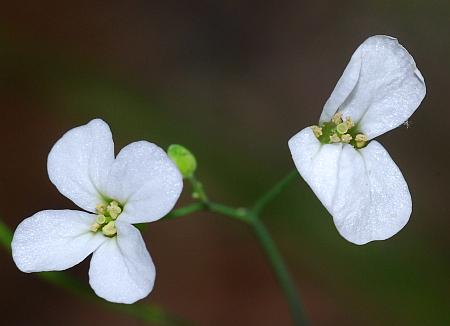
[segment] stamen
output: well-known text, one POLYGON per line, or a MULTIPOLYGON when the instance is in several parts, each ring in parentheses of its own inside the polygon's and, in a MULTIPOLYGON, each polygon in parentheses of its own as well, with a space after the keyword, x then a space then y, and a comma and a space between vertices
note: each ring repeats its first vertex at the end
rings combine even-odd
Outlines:
POLYGON ((96 223, 95 223, 91 225, 90 230, 90 231, 94 232, 94 233, 98 231, 101 226, 100 224, 96 223))
POLYGON ((355 143, 357 148, 361 148, 365 146, 368 140, 368 137, 366 135, 362 134, 357 134, 355 137, 355 143))
POLYGON ((316 125, 315 125, 311 127, 315 136, 318 138, 319 137, 323 134, 322 132, 322 128, 316 125))
POLYGON ((107 207, 107 211, 113 220, 117 219, 117 218, 120 214, 122 211, 122 210, 119 206, 118 202, 114 201, 112 201, 107 207))
POLYGON ((356 141, 368 141, 368 137, 366 135, 362 134, 357 134, 355 138, 356 141))
POLYGON ((115 221, 123 211, 122 207, 123 207, 120 203, 115 200, 113 200, 108 203, 101 203, 96 206, 97 216, 95 222, 91 225, 90 230, 95 233, 101 230, 105 236, 112 237, 116 235, 117 231, 115 227, 115 221))
POLYGON ((347 128, 350 129, 354 127, 355 125, 356 124, 352 121, 351 117, 347 116, 349 117, 346 117, 346 119, 345 123, 347 124, 347 128))
POLYGON ((111 237, 117 234, 117 230, 115 226, 115 222, 114 221, 110 221, 109 223, 104 226, 103 225, 102 231, 105 236, 111 237))
POLYGON ((347 144, 351 142, 349 141, 351 141, 353 137, 349 134, 345 134, 341 136, 341 139, 343 143, 347 143, 347 144))
POLYGON ((330 136, 330 142, 333 143, 337 143, 341 141, 341 140, 337 134, 335 132, 334 134, 330 136))
POLYGON ((106 205, 104 203, 100 203, 96 205, 96 210, 98 214, 105 214, 106 212, 106 205))
POLYGON ((331 121, 337 125, 343 122, 342 118, 342 114, 341 112, 337 112, 332 118, 331 121))

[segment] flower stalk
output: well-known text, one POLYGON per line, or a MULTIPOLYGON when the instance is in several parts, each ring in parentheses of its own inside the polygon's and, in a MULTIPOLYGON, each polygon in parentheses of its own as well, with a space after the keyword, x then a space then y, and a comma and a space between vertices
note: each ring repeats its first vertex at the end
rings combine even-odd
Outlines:
POLYGON ((209 201, 203 186, 195 177, 189 178, 194 192, 202 194, 197 198, 201 201, 175 210, 165 218, 172 218, 184 216, 197 211, 207 211, 242 221, 250 226, 262 249, 268 261, 288 303, 292 318, 293 324, 297 326, 308 324, 302 307, 301 301, 293 281, 282 257, 278 250, 276 245, 270 234, 264 224, 260 219, 260 215, 264 208, 272 201, 299 175, 295 169, 259 198, 251 209, 241 208, 236 208, 209 201))
POLYGON ((266 227, 259 218, 254 218, 252 224, 252 229, 262 248, 270 264, 279 284, 288 303, 294 325, 307 325, 307 323, 299 296, 296 290, 295 285, 292 279, 284 261, 266 227))

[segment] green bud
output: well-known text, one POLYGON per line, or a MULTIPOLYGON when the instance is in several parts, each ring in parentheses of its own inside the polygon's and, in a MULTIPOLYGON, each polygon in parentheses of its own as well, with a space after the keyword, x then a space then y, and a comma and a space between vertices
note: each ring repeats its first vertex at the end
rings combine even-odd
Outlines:
POLYGON ((173 144, 169 146, 167 151, 168 155, 172 161, 176 164, 181 173, 184 178, 189 178, 193 176, 196 170, 197 166, 197 162, 195 156, 186 148, 180 145, 173 144))

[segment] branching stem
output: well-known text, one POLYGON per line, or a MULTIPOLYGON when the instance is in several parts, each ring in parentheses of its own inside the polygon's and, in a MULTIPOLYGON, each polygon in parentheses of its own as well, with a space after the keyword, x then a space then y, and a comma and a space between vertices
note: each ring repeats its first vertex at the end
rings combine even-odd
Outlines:
POLYGON ((277 280, 287 300, 291 313, 294 325, 308 325, 303 311, 301 302, 294 283, 282 258, 273 240, 264 224, 260 219, 260 215, 264 208, 271 202, 298 176, 298 172, 294 170, 271 188, 259 198, 251 209, 241 208, 236 208, 217 203, 211 202, 206 194, 204 187, 197 179, 193 178, 189 179, 192 185, 194 196, 201 201, 176 210, 169 214, 168 218, 181 217, 195 211, 207 211, 240 220, 248 224, 251 228, 259 242, 262 249, 271 266, 277 280))

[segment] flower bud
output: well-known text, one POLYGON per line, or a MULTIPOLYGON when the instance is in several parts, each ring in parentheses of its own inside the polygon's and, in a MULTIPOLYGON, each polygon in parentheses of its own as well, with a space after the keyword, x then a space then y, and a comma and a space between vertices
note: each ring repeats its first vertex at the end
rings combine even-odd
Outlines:
POLYGON ((180 145, 174 144, 169 146, 167 152, 169 157, 176 165, 182 174, 183 178, 189 178, 193 176, 196 170, 197 166, 197 162, 195 156, 186 148, 180 145))

